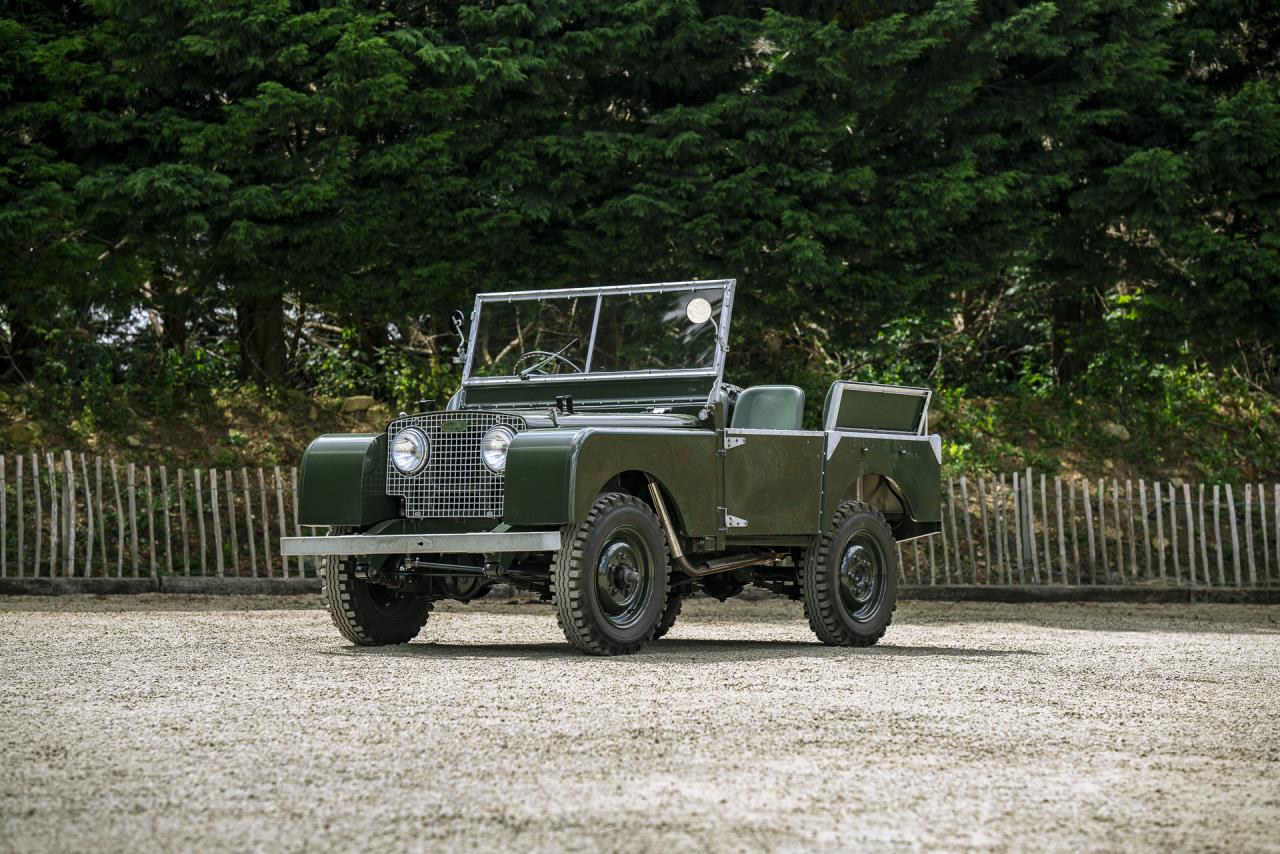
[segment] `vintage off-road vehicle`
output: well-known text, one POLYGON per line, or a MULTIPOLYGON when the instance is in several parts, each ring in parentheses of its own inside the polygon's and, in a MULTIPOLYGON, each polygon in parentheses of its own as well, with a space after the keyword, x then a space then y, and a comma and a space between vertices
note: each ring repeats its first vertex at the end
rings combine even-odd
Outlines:
POLYGON ((481 294, 474 303, 460 389, 441 411, 426 401, 393 420, 382 434, 323 435, 308 447, 301 470, 300 523, 328 529, 327 535, 283 538, 282 555, 325 555, 324 598, 341 635, 355 644, 403 644, 418 634, 436 599, 472 600, 497 581, 535 592, 554 603, 566 639, 586 654, 632 654, 673 627, 683 598, 699 590, 722 600, 753 584, 801 600, 812 629, 824 644, 870 646, 884 634, 895 608, 899 541, 936 533, 940 526, 940 439, 927 431, 928 389, 836 381, 827 393, 820 429, 803 429, 804 394, 794 385, 759 385, 741 389, 722 380, 736 282, 724 280, 481 294))

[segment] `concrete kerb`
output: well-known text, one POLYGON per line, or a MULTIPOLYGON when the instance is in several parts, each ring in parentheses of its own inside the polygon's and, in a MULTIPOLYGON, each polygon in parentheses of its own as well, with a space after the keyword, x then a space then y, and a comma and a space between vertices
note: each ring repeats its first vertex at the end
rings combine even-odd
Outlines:
MULTIPOLYGON (((899 598, 910 600, 1004 602, 1013 603, 1116 602, 1161 604, 1200 603, 1280 604, 1280 587, 1254 588, 1190 588, 1123 586, 1066 586, 1060 585, 1012 586, 949 585, 929 586, 908 585, 899 588, 899 598)), ((320 593, 320 580, 316 578, 269 578, 160 576, 151 578, 0 578, 0 595, 52 596, 57 595, 134 595, 148 593, 203 595, 283 595, 316 594, 320 593)), ((515 594, 507 585, 496 585, 491 598, 506 598, 515 594)), ((770 598, 775 594, 748 589, 744 598, 770 598)))
POLYGON ((0 595, 52 596, 57 595, 131 595, 150 593, 201 595, 271 595, 316 594, 320 593, 320 580, 316 578, 294 578, 284 579, 166 576, 150 578, 0 578, 0 595))

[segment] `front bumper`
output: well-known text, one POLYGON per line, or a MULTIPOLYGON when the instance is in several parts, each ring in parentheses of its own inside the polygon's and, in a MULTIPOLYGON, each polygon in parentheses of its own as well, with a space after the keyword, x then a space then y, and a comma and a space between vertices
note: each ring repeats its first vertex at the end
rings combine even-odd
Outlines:
POLYGON ((306 537, 283 537, 280 541, 280 553, 284 556, 303 556, 308 555, 335 556, 374 554, 476 554, 559 551, 561 544, 560 531, 508 532, 370 535, 359 534, 306 537))

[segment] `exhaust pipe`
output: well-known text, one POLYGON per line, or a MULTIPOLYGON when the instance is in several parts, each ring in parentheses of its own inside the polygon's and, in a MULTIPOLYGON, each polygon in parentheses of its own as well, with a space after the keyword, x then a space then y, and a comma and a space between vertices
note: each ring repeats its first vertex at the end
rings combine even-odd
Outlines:
POLYGON ((731 571, 777 560, 777 552, 754 552, 744 555, 737 555, 719 558, 692 565, 683 552, 671 518, 656 482, 649 478, 648 485, 652 501, 669 544, 673 563, 686 575, 695 578, 717 573, 731 571))

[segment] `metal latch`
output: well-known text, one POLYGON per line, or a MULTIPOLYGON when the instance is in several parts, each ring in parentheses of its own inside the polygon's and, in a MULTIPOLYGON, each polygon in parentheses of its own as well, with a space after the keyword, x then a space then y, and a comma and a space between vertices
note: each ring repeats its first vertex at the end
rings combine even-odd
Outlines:
POLYGON ((726 511, 725 514, 725 522, 727 528, 739 528, 748 526, 748 521, 742 518, 734 516, 726 511))
POLYGON ((727 436, 725 439, 725 445, 726 449, 732 449, 744 445, 746 442, 746 438, 739 436, 727 436))

